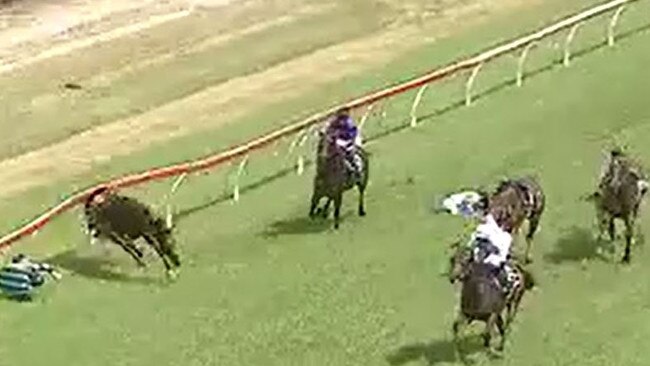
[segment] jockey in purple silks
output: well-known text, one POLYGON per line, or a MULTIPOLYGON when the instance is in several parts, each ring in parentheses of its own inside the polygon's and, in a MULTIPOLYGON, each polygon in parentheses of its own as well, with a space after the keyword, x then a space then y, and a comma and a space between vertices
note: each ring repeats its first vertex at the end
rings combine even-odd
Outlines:
POLYGON ((362 163, 361 158, 357 153, 356 148, 362 143, 359 135, 359 131, 350 114, 349 108, 343 108, 337 112, 337 113, 333 120, 329 123, 326 130, 326 134, 329 138, 333 138, 336 144, 344 150, 347 163, 358 179, 360 177, 362 169, 362 163))

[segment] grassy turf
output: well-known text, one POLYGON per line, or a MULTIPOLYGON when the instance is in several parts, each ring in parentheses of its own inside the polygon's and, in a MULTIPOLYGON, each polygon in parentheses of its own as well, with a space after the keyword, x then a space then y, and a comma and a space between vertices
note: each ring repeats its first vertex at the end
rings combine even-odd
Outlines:
MULTIPOLYGON (((582 258, 595 259, 595 250, 589 241, 591 210, 576 199, 592 186, 601 147, 614 135, 629 143, 640 156, 647 158, 650 114, 645 104, 650 86, 644 73, 650 57, 647 47, 649 32, 622 41, 613 49, 599 49, 577 60, 571 68, 539 73, 521 89, 505 88, 469 108, 456 108, 425 121, 420 128, 385 136, 372 145, 372 180, 368 200, 369 217, 360 219, 353 216, 354 193, 346 196, 346 218, 339 233, 304 220, 310 179, 292 175, 246 193, 239 205, 217 204, 185 216, 179 224, 186 269, 173 287, 160 284, 157 262, 148 275, 139 275, 120 252, 114 258, 123 270, 100 265, 87 249, 59 254, 54 259, 77 272, 47 291, 42 302, 24 306, 0 301, 0 355, 6 364, 101 365, 319 365, 444 364, 453 361, 448 334, 454 306, 453 289, 437 274, 444 263, 444 242, 457 233, 461 223, 451 218, 432 219, 428 211, 435 195, 467 184, 488 184, 501 176, 533 171, 540 175, 550 201, 534 251, 536 273, 543 289, 528 298, 512 335, 504 365, 644 365, 643 341, 650 331, 645 322, 648 292, 643 247, 637 248, 630 269, 594 260, 581 265, 582 258)), ((175 199, 184 212, 221 193, 224 175, 219 173, 194 179, 175 199)), ((31 241, 36 253, 81 243, 81 235, 68 216, 31 241)), ((402 97, 391 104, 386 125, 372 124, 368 133, 375 135, 399 125, 410 100, 402 97)), ((452 104, 462 84, 449 83, 432 92, 426 111, 452 104)), ((481 74, 478 93, 512 73, 511 60, 503 60, 481 74)), ((116 161, 112 172, 169 160, 160 147, 129 161, 116 161)), ((253 159, 248 183, 276 169, 281 162, 268 156, 253 159)), ((14 213, 3 207, 6 218, 24 213, 69 181, 32 196, 22 207, 12 202, 14 213)), ((428 49, 388 68, 396 75, 434 51, 428 49)), ((190 156, 209 144, 209 135, 190 146, 179 147, 175 157, 190 156)), ((241 130, 218 141, 227 144, 256 129, 247 123, 241 130)), ((441 45, 440 53, 478 41, 474 38, 441 45)), ((140 195, 153 197, 163 191, 160 183, 140 195)), ((344 95, 364 76, 337 87, 344 95)), ((269 118, 295 112, 291 107, 277 109, 269 118)), ((302 106, 316 105, 327 98, 311 97, 302 106)), ((534 67, 545 55, 543 48, 530 66, 534 67)))
MULTIPOLYGON (((196 44, 205 38, 220 35, 220 22, 235 23, 234 26, 243 27, 228 18, 197 15, 179 25, 158 33, 144 32, 135 36, 102 44, 91 51, 54 59, 45 64, 0 77, 0 87, 10 92, 0 96, 0 109, 4 112, 0 123, 0 159, 10 157, 60 140, 93 127, 137 114, 187 96, 236 77, 252 73, 331 45, 378 30, 387 13, 385 7, 372 7, 367 2, 356 6, 336 4, 309 15, 298 16, 294 19, 271 27, 263 32, 253 32, 194 52, 180 52, 166 60, 134 71, 112 74, 129 65, 153 58, 158 54, 173 52, 163 47, 171 45, 181 48, 188 39, 178 40, 179 35, 188 34, 196 44), (85 87, 83 91, 67 91, 60 87, 67 81, 73 81, 85 87), (213 34, 204 35, 202 28, 213 30, 213 34), (186 25, 190 20, 198 25, 186 25)), ((240 24, 249 20, 236 18, 240 24)))

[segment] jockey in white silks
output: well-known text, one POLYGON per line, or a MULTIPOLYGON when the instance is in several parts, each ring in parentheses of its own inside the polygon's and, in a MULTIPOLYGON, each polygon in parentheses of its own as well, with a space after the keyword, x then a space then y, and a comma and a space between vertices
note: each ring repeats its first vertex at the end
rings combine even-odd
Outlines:
POLYGON ((469 218, 482 216, 482 205, 483 197, 480 193, 473 191, 465 191, 453 194, 445 198, 442 203, 443 210, 453 215, 459 215, 465 218, 469 218))
POLYGON ((471 239, 468 244, 473 250, 475 259, 480 260, 478 257, 481 249, 487 249, 487 254, 481 261, 494 267, 497 277, 504 288, 505 292, 509 292, 511 285, 511 279, 513 272, 508 262, 513 239, 511 234, 503 230, 497 223, 491 214, 487 214, 482 218, 481 222, 472 234, 471 239))

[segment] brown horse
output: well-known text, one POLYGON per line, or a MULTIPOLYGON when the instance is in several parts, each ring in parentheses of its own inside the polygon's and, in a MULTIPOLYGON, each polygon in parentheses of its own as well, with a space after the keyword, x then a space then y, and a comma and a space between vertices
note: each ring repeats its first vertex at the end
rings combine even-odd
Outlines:
POLYGON ((367 154, 362 148, 358 147, 356 152, 361 158, 363 167, 360 176, 356 177, 346 163, 345 153, 342 148, 337 145, 334 140, 329 138, 325 135, 321 133, 317 154, 316 174, 314 180, 309 216, 313 218, 316 214, 321 213, 323 217, 327 218, 330 202, 334 201, 334 228, 338 230, 340 219, 340 210, 342 203, 342 197, 344 192, 351 189, 356 186, 359 192, 358 209, 359 216, 365 216, 364 197, 369 177, 369 162, 367 154), (318 205, 322 198, 327 198, 325 205, 322 209, 318 209, 318 205))
POLYGON ((607 230, 612 243, 615 239, 615 218, 623 221, 625 225, 625 236, 626 244, 622 262, 629 263, 636 219, 637 219, 640 205, 648 189, 648 184, 640 164, 619 150, 615 149, 610 152, 609 158, 605 163, 604 169, 600 178, 597 190, 586 198, 594 202, 599 225, 599 240, 607 230))
POLYGON ((476 320, 485 322, 485 328, 482 334, 484 346, 492 351, 491 342, 495 329, 500 335, 500 341, 495 351, 503 351, 505 344, 507 332, 515 317, 521 301, 525 292, 534 286, 534 280, 530 273, 526 271, 518 263, 513 263, 513 269, 516 277, 511 290, 506 294, 497 278, 491 265, 485 264, 475 259, 471 249, 467 246, 463 246, 458 242, 451 245, 455 252, 451 257, 449 280, 452 284, 459 279, 462 283, 460 305, 460 310, 453 326, 454 341, 458 355, 464 360, 463 353, 460 346, 460 337, 464 328, 476 320))
POLYGON ((88 232, 95 238, 107 239, 121 247, 126 252, 132 256, 139 266, 146 267, 142 252, 135 244, 135 240, 142 238, 154 249, 161 259, 170 277, 175 277, 174 268, 179 268, 181 264, 172 233, 174 228, 172 223, 166 223, 164 219, 155 216, 147 206, 133 198, 116 194, 103 186, 91 194, 87 199, 84 206, 84 215, 86 219, 88 232))
POLYGON ((513 235, 517 233, 526 219, 528 222, 528 231, 526 235, 526 246, 524 260, 525 263, 533 262, 530 253, 533 238, 538 228, 540 220, 545 208, 545 195, 538 181, 532 177, 528 176, 521 178, 503 180, 498 186, 494 193, 489 196, 487 200, 487 214, 492 214, 499 226, 505 231, 513 235))

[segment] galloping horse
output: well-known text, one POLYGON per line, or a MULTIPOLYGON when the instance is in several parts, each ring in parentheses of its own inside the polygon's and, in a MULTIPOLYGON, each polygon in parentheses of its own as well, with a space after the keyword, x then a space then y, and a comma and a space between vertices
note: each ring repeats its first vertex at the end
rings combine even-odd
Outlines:
POLYGON ((314 180, 313 191, 309 216, 313 218, 316 214, 321 213, 325 219, 328 215, 330 202, 334 201, 334 227, 338 230, 340 219, 340 209, 342 202, 342 197, 344 192, 356 186, 359 192, 358 211, 359 216, 365 216, 364 197, 365 190, 369 179, 369 162, 367 154, 361 147, 357 147, 356 153, 359 154, 363 164, 360 176, 356 177, 347 165, 344 150, 336 144, 334 140, 321 133, 321 137, 318 145, 317 156, 316 174, 314 180), (328 198, 324 208, 316 210, 322 198, 328 198))
POLYGON ((625 235, 626 243, 624 255, 622 259, 622 263, 629 263, 635 223, 638 216, 640 204, 648 189, 648 183, 640 165, 629 157, 619 150, 615 149, 610 154, 610 158, 605 167, 596 191, 586 198, 594 202, 599 224, 599 235, 602 239, 606 230, 611 240, 615 241, 615 225, 614 220, 617 218, 623 220, 625 227, 625 235))
POLYGON ((491 349, 491 341, 496 327, 500 335, 500 343, 495 350, 502 351, 505 345, 507 330, 517 314, 518 308, 525 292, 534 286, 533 277, 518 264, 514 262, 513 269, 516 277, 511 290, 506 295, 491 266, 482 262, 481 257, 487 255, 485 248, 479 247, 479 254, 475 257, 470 247, 461 245, 459 241, 451 246, 456 250, 450 260, 451 268, 448 279, 453 283, 458 280, 462 281, 460 311, 453 325, 454 341, 458 355, 463 359, 463 354, 460 347, 460 336, 464 328, 476 320, 483 321, 486 325, 483 333, 484 347, 491 349))
POLYGON ((104 187, 92 193, 87 199, 84 206, 84 214, 86 219, 88 232, 95 238, 105 238, 120 246, 125 251, 130 254, 141 268, 147 265, 143 262, 143 252, 133 243, 141 236, 156 252, 163 262, 169 276, 174 276, 173 267, 180 267, 180 259, 176 251, 174 239, 172 233, 174 224, 166 223, 162 218, 154 216, 147 206, 130 197, 118 195, 104 187))
POLYGON ((492 195, 487 198, 488 204, 487 213, 493 215, 501 228, 512 235, 518 232, 525 220, 528 220, 528 231, 526 235, 526 247, 524 261, 528 263, 532 262, 530 251, 534 235, 537 230, 542 215, 545 208, 545 195, 540 185, 535 178, 529 176, 521 178, 503 180, 492 195))

